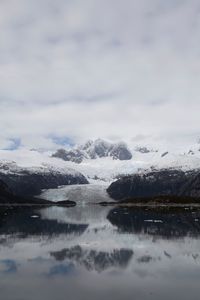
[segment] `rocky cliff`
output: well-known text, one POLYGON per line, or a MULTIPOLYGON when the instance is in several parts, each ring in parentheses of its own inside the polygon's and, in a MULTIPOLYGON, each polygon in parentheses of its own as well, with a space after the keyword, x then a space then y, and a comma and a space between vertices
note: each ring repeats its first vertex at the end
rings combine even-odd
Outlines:
POLYGON ((62 149, 56 150, 58 151, 51 156, 55 157, 60 158, 66 161, 71 161, 76 163, 80 163, 85 159, 95 159, 105 157, 112 157, 113 159, 122 160, 130 160, 132 157, 132 155, 126 144, 122 142, 120 143, 110 143, 101 139, 98 139, 94 141, 89 141, 84 144, 77 147, 75 147, 69 150, 62 149))
POLYGON ((88 182, 86 178, 82 174, 71 169, 57 169, 47 165, 43 167, 27 168, 23 168, 18 166, 14 163, 0 163, 0 179, 7 184, 14 194, 22 196, 30 196, 39 195, 43 189, 57 188, 57 187, 62 185, 83 184, 87 184, 88 182))
POLYGON ((156 171, 143 174, 138 174, 127 176, 122 177, 116 181, 111 184, 107 190, 108 194, 115 200, 119 200, 131 198, 140 198, 162 196, 200 197, 200 173, 197 171, 184 172, 180 170, 174 170, 166 169, 164 170, 156 171))

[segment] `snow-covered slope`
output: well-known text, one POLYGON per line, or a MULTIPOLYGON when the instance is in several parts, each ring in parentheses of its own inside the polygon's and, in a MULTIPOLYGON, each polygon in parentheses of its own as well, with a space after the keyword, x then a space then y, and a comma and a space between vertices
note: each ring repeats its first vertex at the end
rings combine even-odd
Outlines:
POLYGON ((117 177, 122 174, 124 175, 156 169, 167 168, 179 168, 183 170, 197 169, 200 168, 200 144, 195 144, 185 149, 171 151, 165 148, 152 150, 152 148, 147 146, 146 149, 140 150, 140 146, 135 145, 131 148, 132 152, 132 159, 128 160, 115 160, 111 157, 104 157, 93 159, 85 159, 79 164, 69 161, 65 161, 55 157, 52 157, 52 152, 47 152, 43 153, 22 149, 11 151, 0 150, 0 170, 4 169, 4 172, 18 172, 18 168, 25 169, 34 172, 43 171, 51 172, 55 171, 63 173, 68 173, 72 174, 81 173, 92 183, 97 182, 97 181, 110 183, 117 177))
POLYGON ((0 160, 0 180, 6 183, 14 194, 18 195, 27 196, 31 196, 40 194, 43 189, 57 188, 59 186, 63 185, 84 184, 88 183, 87 179, 79 171, 69 167, 70 166, 62 166, 54 162, 50 163, 48 156, 42 155, 25 150, 20 151, 6 152, 0 152, 4 159, 0 160))

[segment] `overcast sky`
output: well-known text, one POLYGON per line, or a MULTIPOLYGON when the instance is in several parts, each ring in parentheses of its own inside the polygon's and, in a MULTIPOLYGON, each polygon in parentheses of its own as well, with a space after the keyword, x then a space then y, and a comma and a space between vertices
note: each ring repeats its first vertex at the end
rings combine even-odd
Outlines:
POLYGON ((190 142, 198 138, 200 131, 199 113, 200 109, 200 0, 55 0, 0 0, 0 148, 14 148, 20 146, 54 148, 61 144, 81 142, 89 138, 106 138, 112 140, 122 140, 140 143, 149 139, 171 143, 179 141, 190 142))

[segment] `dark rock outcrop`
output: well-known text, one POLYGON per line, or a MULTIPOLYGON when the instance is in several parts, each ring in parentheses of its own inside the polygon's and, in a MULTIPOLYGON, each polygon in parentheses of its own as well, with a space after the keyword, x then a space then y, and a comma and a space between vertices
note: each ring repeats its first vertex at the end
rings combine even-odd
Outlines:
POLYGON ((111 143, 101 139, 98 139, 94 141, 89 141, 83 145, 79 146, 79 150, 81 150, 86 158, 94 159, 104 157, 112 157, 113 159, 126 160, 130 160, 132 157, 132 155, 126 144, 122 142, 118 143, 111 143))
POLYGON ((162 154, 161 155, 162 158, 168 155, 170 153, 167 151, 162 154))
POLYGON ((0 181, 0 192, 3 196, 4 193, 5 195, 10 192, 10 189, 9 189, 7 184, 1 180, 0 181))
POLYGON ((135 149, 136 152, 141 152, 139 153, 146 154, 152 152, 151 150, 146 147, 141 146, 137 146, 135 149))
POLYGON ((56 207, 57 206, 72 207, 76 206, 76 202, 75 201, 67 200, 61 200, 63 201, 59 201, 55 202, 56 207))
POLYGON ((136 146, 134 150, 137 152, 144 154, 152 153, 156 153, 159 151, 156 149, 149 148, 145 146, 136 146))
POLYGON ((113 157, 113 159, 126 160, 130 160, 132 157, 132 155, 130 151, 124 143, 120 143, 118 144, 113 146, 110 151, 109 156, 113 157))
POLYGON ((65 161, 71 161, 76 163, 80 163, 82 162, 84 158, 84 154, 78 149, 75 149, 67 151, 64 149, 59 149, 51 156, 54 157, 59 158, 64 160, 65 161))
POLYGON ((66 172, 52 169, 54 168, 33 168, 35 169, 27 168, 21 168, 15 165, 15 169, 9 168, 8 172, 5 172, 5 169, 0 169, 0 179, 7 184, 14 194, 19 195, 24 197, 27 196, 32 196, 39 195, 43 189, 58 188, 56 187, 64 185, 81 184, 88 184, 87 179, 80 173, 72 171, 66 170, 66 172))
POLYGON ((12 196, 12 194, 7 185, 8 184, 5 184, 1 179, 0 181, 0 203, 5 203, 8 197, 12 196))
POLYGON ((1 179, 0 181, 0 204, 10 205, 19 204, 30 204, 47 205, 52 204, 52 202, 44 199, 31 198, 21 197, 16 195, 9 189, 7 184, 5 184, 1 179))
POLYGON ((87 184, 88 182, 84 176, 77 177, 71 176, 73 175, 57 174, 32 174, 28 173, 21 176, 17 174, 7 175, 0 174, 0 176, 11 188, 15 194, 25 196, 30 196, 39 195, 43 189, 57 188, 57 187, 62 185, 77 184, 87 184))
POLYGON ((0 205, 25 205, 41 205, 56 206, 71 207, 76 206, 76 202, 74 201, 66 200, 55 202, 44 199, 32 197, 19 196, 14 194, 2 180, 0 180, 0 205))
POLYGON ((62 159, 66 161, 71 161, 76 163, 80 163, 85 159, 95 159, 105 157, 111 157, 114 159, 125 160, 129 160, 133 157, 130 151, 125 143, 110 143, 100 139, 98 139, 94 141, 89 141, 83 145, 78 146, 80 147, 70 149, 70 150, 61 149, 57 150, 57 152, 52 155, 52 157, 56 157, 62 159))
POLYGON ((131 198, 141 198, 163 196, 172 196, 195 197, 200 197, 200 175, 197 171, 189 172, 184 172, 180 170, 161 170, 142 174, 137 174, 123 177, 111 184, 107 190, 108 194, 115 200, 121 200, 131 198))
POLYGON ((198 198, 200 198, 200 173, 199 173, 188 179, 188 180, 184 186, 182 186, 182 188, 180 192, 180 195, 183 196, 198 198))

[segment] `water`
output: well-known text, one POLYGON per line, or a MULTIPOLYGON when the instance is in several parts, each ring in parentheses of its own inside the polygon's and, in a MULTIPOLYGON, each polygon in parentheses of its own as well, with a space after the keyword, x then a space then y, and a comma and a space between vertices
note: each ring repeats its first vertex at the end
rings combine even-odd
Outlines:
POLYGON ((91 195, 86 199, 82 199, 82 203, 72 208, 55 207, 51 208, 42 208, 20 207, 12 209, 0 207, 0 291, 2 300, 22 300, 37 299, 41 300, 88 299, 155 299, 199 299, 200 285, 200 209, 195 207, 167 208, 161 207, 156 209, 150 208, 102 207, 92 202, 91 195))

